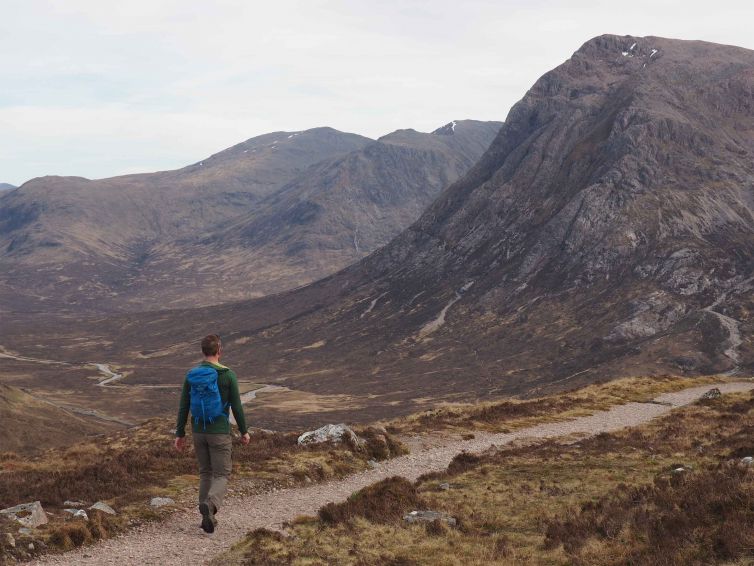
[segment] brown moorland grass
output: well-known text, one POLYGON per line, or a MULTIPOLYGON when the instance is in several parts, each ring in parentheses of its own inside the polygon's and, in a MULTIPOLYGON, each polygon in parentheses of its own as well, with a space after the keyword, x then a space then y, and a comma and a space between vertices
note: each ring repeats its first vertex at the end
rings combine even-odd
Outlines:
POLYGON ((463 454, 454 459, 446 473, 429 475, 414 484, 422 507, 449 513, 460 521, 457 529, 370 520, 356 515, 341 523, 318 518, 294 521, 285 537, 257 531, 220 560, 226 564, 258 564, 258 556, 269 556, 268 564, 336 564, 352 565, 385 564, 565 564, 590 565, 613 564, 697 564, 732 563, 750 557, 754 543, 754 468, 740 466, 740 457, 754 454, 754 397, 751 393, 726 395, 720 400, 696 403, 643 426, 567 444, 554 439, 540 445, 494 450, 480 456, 463 454), (449 483, 449 489, 440 489, 440 483, 449 483), (687 471, 673 473, 681 465, 687 471))
POLYGON ((718 376, 686 377, 664 375, 627 378, 597 383, 581 388, 555 395, 524 400, 512 399, 474 403, 444 404, 430 410, 387 422, 384 427, 390 432, 396 434, 406 434, 430 431, 445 431, 466 434, 472 431, 507 432, 519 428, 554 420, 559 420, 587 415, 617 405, 632 402, 647 402, 661 394, 676 391, 695 386, 720 382, 726 379, 718 376))
POLYGON ((696 473, 683 472, 669 478, 659 478, 653 486, 620 486, 595 502, 587 502, 573 514, 555 518, 548 523, 545 544, 551 546, 561 545, 576 565, 667 564, 705 565, 734 560, 754 551, 754 476, 747 467, 728 463, 717 468, 702 470, 696 473))
MULTIPOLYGON (((24 544, 35 542, 35 553, 45 546, 52 550, 65 550, 100 539, 147 520, 158 519, 170 510, 155 511, 147 504, 154 495, 170 496, 180 501, 190 501, 197 486, 196 465, 191 444, 181 454, 172 448, 171 422, 166 419, 154 419, 137 428, 83 442, 66 449, 51 450, 30 459, 10 453, 0 455, 0 508, 38 500, 53 514, 49 524, 37 529, 32 537, 23 537, 24 544), (99 512, 90 512, 90 522, 73 520, 62 509, 64 500, 79 500, 89 504, 103 500, 119 511, 116 517, 105 516, 99 512)), ((248 447, 236 442, 234 449, 234 488, 238 493, 262 490, 275 486, 294 485, 341 477, 368 467, 368 459, 383 460, 407 452, 402 444, 383 430, 368 427, 355 430, 366 441, 363 446, 353 447, 347 443, 298 446, 298 434, 255 431, 248 447)), ((17 533, 19 524, 8 523, 0 533, 17 533)), ((27 552, 19 547, 11 554, 23 558, 27 552)))

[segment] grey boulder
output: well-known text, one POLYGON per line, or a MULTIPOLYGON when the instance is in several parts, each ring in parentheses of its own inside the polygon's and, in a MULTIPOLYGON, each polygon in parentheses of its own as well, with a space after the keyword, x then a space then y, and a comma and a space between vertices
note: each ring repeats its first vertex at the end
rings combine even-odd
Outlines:
POLYGON ((365 446, 365 441, 357 436, 353 430, 344 424, 329 424, 312 431, 306 432, 299 436, 298 441, 299 445, 317 444, 329 442, 335 444, 341 443, 348 438, 353 446, 359 448, 365 446))
POLYGON ((457 522, 455 518, 443 512, 425 510, 423 511, 413 511, 404 516, 404 520, 410 524, 417 523, 430 523, 438 520, 445 523, 450 526, 456 526, 457 522))
POLYGON ((67 508, 63 511, 70 514, 75 518, 80 519, 87 521, 89 520, 88 515, 84 509, 67 508))
POLYGON ((165 497, 155 497, 150 500, 150 505, 155 508, 160 508, 166 506, 173 505, 176 503, 173 499, 165 497))
POLYGON ((40 502, 36 501, 31 503, 22 504, 6 509, 0 510, 0 514, 17 521, 28 528, 35 528, 48 522, 47 516, 40 502))
POLYGON ((98 510, 111 515, 117 515, 116 511, 111 507, 102 501, 98 501, 88 508, 91 510, 98 510))

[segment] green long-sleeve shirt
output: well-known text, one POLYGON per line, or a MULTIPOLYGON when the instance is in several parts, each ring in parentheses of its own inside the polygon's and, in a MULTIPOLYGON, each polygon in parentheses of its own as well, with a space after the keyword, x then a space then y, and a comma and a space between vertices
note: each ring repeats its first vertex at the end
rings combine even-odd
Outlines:
MULTIPOLYGON (((204 361, 200 365, 212 367, 218 372, 218 387, 223 404, 227 407, 225 411, 225 418, 221 417, 216 419, 213 423, 206 423, 206 429, 203 422, 193 422, 193 433, 230 434, 229 408, 232 408, 236 422, 241 434, 246 434, 247 430, 236 374, 230 369, 222 365, 204 361)), ((176 431, 176 437, 185 437, 185 429, 190 409, 190 386, 187 380, 184 380, 177 418, 176 431)))

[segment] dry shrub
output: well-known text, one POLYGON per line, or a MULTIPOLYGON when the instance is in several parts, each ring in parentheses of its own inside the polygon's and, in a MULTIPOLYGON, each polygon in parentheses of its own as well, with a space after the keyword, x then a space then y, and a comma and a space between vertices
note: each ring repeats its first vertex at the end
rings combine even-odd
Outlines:
POLYGON ((514 555, 513 547, 509 539, 504 535, 500 535, 495 539, 493 547, 493 558, 498 559, 510 558, 514 555))
POLYGON ((164 483, 165 478, 194 471, 195 463, 192 454, 179 453, 162 443, 150 445, 138 446, 119 451, 106 450, 97 462, 50 470, 13 470, 3 472, 0 477, 0 506, 5 507, 14 505, 21 501, 39 500, 44 505, 60 506, 67 498, 96 501, 139 493, 147 486, 164 483))
POLYGON ((318 513, 319 518, 323 523, 331 525, 350 522, 357 517, 362 517, 373 523, 394 523, 400 520, 406 512, 422 507, 422 502, 413 484, 403 477, 395 476, 381 481, 366 487, 354 493, 343 503, 329 503, 321 508, 318 513))
POLYGON ((260 431, 255 432, 251 436, 249 445, 242 450, 234 450, 233 457, 233 461, 245 465, 249 465, 253 466, 272 459, 281 457, 286 452, 304 448, 298 446, 297 442, 298 434, 294 433, 287 433, 260 431))
POLYGON ((748 468, 727 464, 717 469, 690 473, 681 481, 669 481, 662 476, 653 486, 631 487, 622 486, 596 502, 585 503, 579 511, 571 511, 549 522, 546 531, 546 545, 551 549, 561 544, 577 565, 592 563, 588 558, 592 554, 595 539, 600 545, 604 556, 621 556, 620 562, 605 559, 604 564, 620 563, 651 564, 707 564, 734 560, 754 548, 754 475, 748 468))
POLYGON ((17 563, 17 561, 14 557, 14 553, 18 550, 16 548, 12 547, 4 535, 4 533, 13 533, 18 527, 18 523, 9 519, 4 516, 0 516, 0 565, 13 564, 17 563))
POLYGON ((452 476, 461 474, 478 466, 483 460, 483 458, 475 454, 467 452, 461 452, 452 459, 447 469, 447 475, 452 476))
POLYGON ((48 527, 50 533, 48 543, 52 546, 62 550, 69 550, 73 548, 92 543, 94 541, 108 538, 111 534, 120 529, 119 519, 97 510, 88 510, 89 520, 72 519, 63 523, 52 523, 48 527))
POLYGON ((49 544, 62 550, 68 550, 93 542, 93 537, 85 521, 81 520, 76 520, 56 525, 51 532, 48 540, 49 544))
POLYGON ((450 530, 447 525, 443 520, 437 519, 426 524, 426 532, 431 536, 446 536, 450 530))
POLYGON ((242 564, 247 565, 269 565, 274 564, 281 565, 292 564, 293 558, 290 551, 286 550, 284 537, 278 532, 262 528, 258 528, 247 535, 245 543, 248 543, 248 548, 244 554, 242 564))
POLYGON ((365 446, 361 447, 353 446, 350 438, 345 439, 350 449, 354 452, 364 452, 367 458, 372 458, 379 461, 388 459, 407 454, 409 451, 402 443, 384 429, 379 429, 372 427, 357 430, 357 435, 365 441, 365 446))
POLYGON ((490 423, 513 419, 551 413, 552 414, 566 410, 577 404, 578 400, 569 396, 549 397, 530 401, 518 402, 507 401, 483 406, 469 414, 465 420, 469 422, 478 421, 490 423))

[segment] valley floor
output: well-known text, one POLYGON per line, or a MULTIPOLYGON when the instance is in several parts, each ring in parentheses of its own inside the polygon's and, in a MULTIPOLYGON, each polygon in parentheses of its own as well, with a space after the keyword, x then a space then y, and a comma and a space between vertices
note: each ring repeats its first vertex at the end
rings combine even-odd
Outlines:
MULTIPOLYGON (((568 437, 575 440, 639 425, 697 400, 711 385, 704 385, 662 395, 649 402, 632 402, 567 421, 545 423, 505 433, 478 433, 471 439, 439 442, 423 447, 414 447, 411 454, 380 463, 374 469, 352 475, 341 480, 307 487, 286 489, 229 500, 219 516, 220 524, 217 532, 209 538, 199 532, 196 509, 190 508, 176 514, 162 523, 153 523, 118 538, 104 541, 94 546, 81 548, 62 555, 49 555, 38 560, 33 564, 125 564, 180 565, 188 563, 208 563, 226 551, 251 530, 262 528, 280 530, 284 524, 304 515, 315 515, 326 503, 343 501, 356 491, 386 478, 400 476, 412 481, 427 473, 444 471, 455 457, 463 451, 474 452, 484 451, 493 446, 538 442, 547 439, 568 437)), ((718 388, 724 393, 742 392, 754 389, 754 381, 719 383, 718 388)), ((242 554, 221 557, 222 564, 229 560, 244 560, 242 554)))

